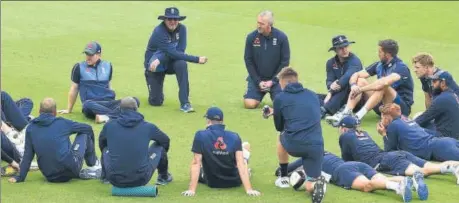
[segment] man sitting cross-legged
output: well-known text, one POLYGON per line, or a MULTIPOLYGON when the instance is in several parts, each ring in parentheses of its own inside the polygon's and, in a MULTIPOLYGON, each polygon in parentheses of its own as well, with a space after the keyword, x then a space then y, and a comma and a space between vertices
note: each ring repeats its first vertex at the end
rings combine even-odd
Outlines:
POLYGON ((223 123, 223 112, 217 107, 210 107, 205 115, 207 122, 207 129, 198 131, 195 135, 192 148, 194 155, 190 171, 191 175, 189 189, 181 194, 185 196, 193 196, 195 195, 198 182, 205 184, 212 188, 224 188, 239 187, 242 183, 248 196, 259 196, 260 192, 253 190, 249 178, 249 171, 247 166, 250 155, 249 143, 241 143, 241 139, 237 133, 225 130, 225 126, 223 123))
POLYGON ((20 165, 20 175, 9 179, 9 182, 21 182, 25 181, 30 165, 35 154, 37 155, 39 169, 49 182, 66 182, 74 178, 90 179, 95 178, 99 178, 101 170, 94 149, 94 134, 91 126, 62 118, 56 116, 56 104, 54 100, 50 98, 45 98, 40 105, 40 116, 32 120, 26 130, 25 147, 24 157, 20 165), (75 133, 77 134, 73 143, 71 143, 69 137, 75 133), (90 167, 82 170, 83 158, 86 163, 90 167))
POLYGON ((99 147, 102 152, 103 180, 108 182, 117 187, 134 187, 146 185, 150 180, 156 168, 158 168, 158 174, 157 184, 165 185, 172 181, 172 176, 168 172, 168 164, 167 153, 169 149, 170 138, 155 125, 144 120, 144 116, 137 111, 138 108, 136 100, 132 97, 126 97, 121 100, 120 106, 121 112, 118 118, 108 121, 104 126, 99 137, 99 147), (150 145, 150 141, 154 141, 154 143, 150 145))

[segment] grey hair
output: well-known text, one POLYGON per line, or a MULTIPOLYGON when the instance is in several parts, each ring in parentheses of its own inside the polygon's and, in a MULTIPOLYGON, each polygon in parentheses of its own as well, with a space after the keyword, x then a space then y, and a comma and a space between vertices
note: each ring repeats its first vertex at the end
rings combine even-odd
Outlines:
POLYGON ((263 10, 265 11, 260 12, 258 16, 262 17, 267 16, 268 16, 268 22, 270 26, 272 26, 274 22, 274 15, 272 11, 268 10, 263 10))
POLYGON ((50 98, 45 98, 40 104, 40 112, 43 113, 52 113, 56 112, 56 103, 54 99, 50 98))
POLYGON ((137 101, 132 97, 126 97, 122 99, 121 98, 120 108, 122 109, 137 110, 138 106, 137 105, 137 101))

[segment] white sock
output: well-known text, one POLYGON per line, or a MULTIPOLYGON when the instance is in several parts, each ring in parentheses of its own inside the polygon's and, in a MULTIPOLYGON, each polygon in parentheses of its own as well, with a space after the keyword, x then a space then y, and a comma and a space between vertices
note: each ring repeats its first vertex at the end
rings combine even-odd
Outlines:
POLYGON ((394 190, 397 194, 401 192, 400 190, 399 192, 400 187, 400 184, 398 182, 390 181, 386 181, 386 188, 390 190, 394 190))
POLYGON ((368 111, 366 107, 362 107, 359 111, 358 113, 357 111, 356 117, 360 120, 365 116, 368 111))
POLYGON ((450 165, 443 165, 440 169, 442 174, 445 173, 454 173, 455 169, 456 168, 450 165))
POLYGON ((349 113, 353 110, 351 109, 346 105, 346 106, 343 112, 345 114, 351 114, 349 113))

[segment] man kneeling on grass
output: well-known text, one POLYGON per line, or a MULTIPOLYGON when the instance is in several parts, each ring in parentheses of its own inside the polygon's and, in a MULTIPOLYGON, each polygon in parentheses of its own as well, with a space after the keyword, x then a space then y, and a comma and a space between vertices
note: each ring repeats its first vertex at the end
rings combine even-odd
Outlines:
POLYGON ((50 98, 45 98, 40 105, 40 116, 32 120, 26 130, 25 141, 25 149, 24 156, 20 165, 20 175, 9 179, 9 183, 24 182, 28 172, 34 155, 37 154, 38 160, 38 165, 42 173, 49 182, 66 182, 74 178, 91 179, 99 178, 101 172, 99 162, 97 159, 94 148, 94 134, 91 126, 62 118, 56 116, 56 104, 54 100, 50 98), (69 137, 75 133, 77 134, 73 143, 71 143, 69 137), (89 167, 82 170, 83 158, 89 167))
POLYGON ((189 189, 181 194, 185 196, 193 196, 195 195, 198 182, 205 184, 212 188, 223 188, 238 187, 242 183, 248 196, 259 196, 260 192, 252 189, 249 177, 249 171, 247 166, 250 155, 248 142, 241 143, 239 135, 233 132, 225 130, 225 126, 223 123, 223 113, 218 107, 213 107, 208 109, 205 116, 207 121, 207 129, 198 131, 195 135, 192 148, 194 156, 191 166, 191 177, 189 189))
POLYGON ((110 120, 104 125, 99 137, 99 145, 102 155, 103 181, 108 182, 117 187, 134 187, 146 185, 150 180, 156 168, 158 168, 158 174, 157 184, 165 185, 172 181, 172 176, 168 172, 168 164, 167 153, 169 149, 170 140, 169 137, 153 124, 145 121, 143 115, 137 112, 138 106, 136 100, 132 97, 126 97, 121 100, 120 108, 121 112, 118 118, 110 120), (150 140, 154 142, 150 146, 150 140))

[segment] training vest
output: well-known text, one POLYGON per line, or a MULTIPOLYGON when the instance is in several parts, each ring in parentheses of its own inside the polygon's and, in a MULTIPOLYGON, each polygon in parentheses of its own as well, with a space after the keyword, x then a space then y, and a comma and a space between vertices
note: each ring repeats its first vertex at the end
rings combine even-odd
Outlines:
POLYGON ((116 95, 114 91, 109 88, 110 77, 111 69, 111 62, 101 60, 97 66, 98 67, 89 67, 85 61, 79 63, 80 69, 80 77, 79 90, 80 98, 82 102, 89 100, 99 100, 97 101, 106 100, 114 100, 116 95))

